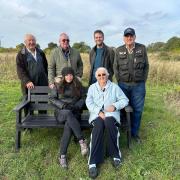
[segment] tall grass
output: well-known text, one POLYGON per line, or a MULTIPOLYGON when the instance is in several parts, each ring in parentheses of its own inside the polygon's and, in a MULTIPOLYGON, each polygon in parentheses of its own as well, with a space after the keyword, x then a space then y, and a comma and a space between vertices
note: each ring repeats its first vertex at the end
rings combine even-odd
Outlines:
POLYGON ((0 82, 3 81, 17 80, 16 65, 16 53, 0 53, 0 82))
MULTIPOLYGON (((174 84, 172 83, 180 84, 180 61, 176 61, 170 60, 172 61, 168 61, 158 60, 160 59, 159 54, 149 54, 149 58, 150 68, 148 80, 150 83, 163 84, 174 84)), ((16 65, 16 53, 0 53, 0 81, 15 80, 17 80, 16 65)), ((88 56, 88 54, 81 54, 84 66, 83 73, 83 79, 84 81, 88 79, 89 79, 89 74, 90 66, 88 56)), ((49 59, 49 54, 47 57, 48 61, 49 59)), ((172 56, 171 54, 172 58, 175 58, 172 56)))
POLYGON ((172 83, 180 84, 180 61, 167 61, 159 60, 160 57, 155 54, 149 54, 150 69, 149 74, 148 80, 151 82, 158 84, 174 84, 172 83))

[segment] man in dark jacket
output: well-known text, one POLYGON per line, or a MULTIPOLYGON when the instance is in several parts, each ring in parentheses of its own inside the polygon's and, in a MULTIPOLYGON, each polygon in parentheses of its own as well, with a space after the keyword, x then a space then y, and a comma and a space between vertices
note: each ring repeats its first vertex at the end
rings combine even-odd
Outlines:
POLYGON ((114 53, 113 49, 112 49, 104 44, 104 33, 100 30, 96 30, 94 33, 94 40, 96 44, 91 51, 89 57, 91 69, 90 70, 90 74, 89 85, 90 85, 96 82, 95 74, 96 70, 100 67, 104 67, 108 70, 109 74, 109 78, 112 82, 112 77, 114 73, 113 71, 114 53))
POLYGON ((122 89, 128 98, 131 105, 133 109, 133 113, 131 125, 131 134, 134 139, 138 142, 140 142, 139 134, 139 129, 144 105, 145 95, 145 83, 147 79, 149 67, 148 59, 146 49, 144 45, 137 43, 135 43, 136 36, 135 34, 135 30, 131 28, 127 28, 124 32, 124 39, 125 45, 121 46, 116 49, 114 65, 114 70, 115 76, 121 89, 122 89))
POLYGON ((43 51, 40 49, 36 47, 36 39, 34 35, 30 34, 26 34, 24 39, 25 47, 21 50, 18 53, 16 58, 17 72, 18 76, 21 81, 21 87, 23 95, 26 96, 27 94, 27 89, 35 88, 33 87, 35 86, 47 86, 48 84, 47 65, 47 60, 45 55, 43 51))

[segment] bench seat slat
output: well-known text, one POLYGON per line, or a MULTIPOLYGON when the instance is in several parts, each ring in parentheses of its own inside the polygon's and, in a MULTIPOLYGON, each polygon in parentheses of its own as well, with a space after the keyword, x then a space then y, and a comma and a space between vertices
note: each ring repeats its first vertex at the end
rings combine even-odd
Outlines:
MULTIPOLYGON (((31 115, 29 116, 22 122, 21 127, 24 128, 35 128, 52 127, 63 127, 64 125, 63 123, 61 124, 57 122, 54 116, 36 115, 31 115)), ((86 128, 91 127, 88 122, 87 119, 82 119, 80 122, 81 127, 83 128, 88 127, 86 128)))

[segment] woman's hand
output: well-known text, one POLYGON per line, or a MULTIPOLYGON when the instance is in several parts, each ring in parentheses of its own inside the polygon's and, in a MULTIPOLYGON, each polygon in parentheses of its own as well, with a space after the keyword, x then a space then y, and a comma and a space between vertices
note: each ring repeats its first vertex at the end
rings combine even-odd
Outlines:
POLYGON ((98 117, 100 117, 104 120, 105 119, 105 115, 104 112, 100 111, 98 115, 100 116, 98 117))
POLYGON ((106 113, 107 112, 114 112, 116 110, 115 106, 111 105, 105 108, 106 113))

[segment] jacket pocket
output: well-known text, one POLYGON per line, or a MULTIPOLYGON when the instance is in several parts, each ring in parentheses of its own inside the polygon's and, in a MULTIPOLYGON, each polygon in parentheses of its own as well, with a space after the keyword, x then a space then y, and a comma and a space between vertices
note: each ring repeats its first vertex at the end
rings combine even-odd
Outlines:
POLYGON ((119 66, 120 70, 128 70, 128 61, 126 60, 122 60, 121 62, 120 60, 119 66))
POLYGON ((135 56, 134 61, 134 68, 137 69, 143 69, 145 65, 145 63, 143 57, 140 57, 136 58, 135 56))

